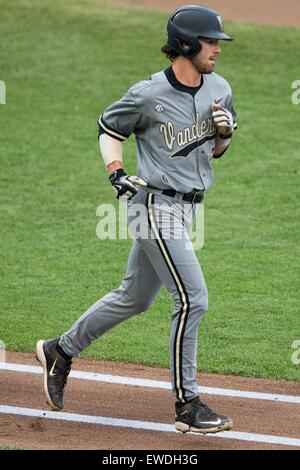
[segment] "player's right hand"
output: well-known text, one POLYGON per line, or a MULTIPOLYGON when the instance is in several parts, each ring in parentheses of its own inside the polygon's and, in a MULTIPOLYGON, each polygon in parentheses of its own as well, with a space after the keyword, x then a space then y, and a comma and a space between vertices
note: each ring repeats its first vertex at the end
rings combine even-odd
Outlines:
POLYGON ((113 187, 112 188, 116 195, 118 199, 123 199, 121 200, 127 201, 130 199, 138 192, 139 186, 146 187, 147 183, 139 177, 135 176, 131 176, 127 175, 123 169, 119 169, 114 171, 109 175, 109 179, 113 187))

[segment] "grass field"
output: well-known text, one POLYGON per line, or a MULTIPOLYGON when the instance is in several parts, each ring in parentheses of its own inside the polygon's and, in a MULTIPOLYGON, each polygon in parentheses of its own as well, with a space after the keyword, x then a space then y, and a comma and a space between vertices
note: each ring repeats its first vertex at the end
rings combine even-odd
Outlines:
MULTIPOLYGON (((101 241, 96 237, 96 209, 99 204, 114 202, 110 185, 98 152, 96 119, 106 106, 120 97, 130 85, 169 65, 159 49, 165 40, 166 14, 109 5, 101 1, 84 0, 0 0, 1 41, 0 76, 7 86, 7 104, 0 105, 1 199, 1 291, 0 338, 10 350, 33 351, 36 339, 59 336, 92 303, 120 283, 131 244, 129 240, 101 241)), ((198 253, 209 290, 210 310, 200 328, 198 370, 243 375, 300 380, 300 367, 291 362, 292 342, 300 338, 299 299, 299 123, 300 107, 291 103, 291 83, 300 77, 295 51, 300 40, 300 29, 263 27, 226 23, 227 29, 237 40, 225 45, 216 70, 230 82, 234 91, 239 127, 231 148, 223 159, 215 162, 215 185, 205 200, 205 247, 198 253)), ((168 338, 172 303, 164 289, 149 311, 121 325, 93 344, 83 355, 94 358, 112 359, 168 366, 168 338)), ((135 172, 134 141, 132 136, 124 146, 127 172, 135 172)))
MULTIPOLYGON (((17 447, 11 446, 0 446, 0 451, 7 451, 7 450, 11 451, 22 450, 28 450, 30 449, 25 449, 17 447)), ((3 458, 3 455, 2 456, 3 458)))

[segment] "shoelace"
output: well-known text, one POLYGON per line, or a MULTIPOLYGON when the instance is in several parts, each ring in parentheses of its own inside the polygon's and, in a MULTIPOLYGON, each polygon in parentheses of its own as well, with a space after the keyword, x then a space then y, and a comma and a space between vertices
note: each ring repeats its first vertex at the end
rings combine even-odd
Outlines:
POLYGON ((211 418, 216 417, 216 414, 208 407, 209 406, 203 403, 199 400, 199 402, 197 404, 197 409, 205 409, 205 410, 207 413, 208 418, 211 418))
POLYGON ((66 369, 65 373, 66 373, 63 383, 62 388, 64 388, 65 387, 67 383, 67 379, 71 369, 71 365, 70 363, 66 369))
POLYGON ((63 389, 67 384, 67 379, 69 374, 71 370, 71 367, 72 361, 63 366, 64 367, 59 367, 57 377, 57 385, 60 385, 60 389, 63 390, 63 389), (63 379, 61 382, 61 378, 63 379))

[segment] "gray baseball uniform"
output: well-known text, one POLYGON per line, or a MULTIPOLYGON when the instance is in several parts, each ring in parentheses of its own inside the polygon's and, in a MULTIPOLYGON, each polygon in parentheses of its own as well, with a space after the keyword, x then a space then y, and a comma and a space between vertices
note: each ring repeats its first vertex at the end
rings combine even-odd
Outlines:
POLYGON ((134 217, 134 209, 140 204, 146 209, 147 217, 142 223, 148 227, 148 236, 136 236, 130 253, 126 273, 121 285, 91 306, 61 338, 59 343, 63 350, 71 356, 77 355, 93 341, 107 331, 128 318, 146 310, 153 301, 162 285, 166 286, 174 301, 170 341, 170 366, 173 391, 178 401, 185 402, 199 395, 196 380, 196 360, 198 323, 208 306, 207 289, 199 263, 188 235, 188 231, 193 221, 196 209, 191 192, 207 190, 213 182, 212 161, 217 132, 212 119, 211 104, 215 100, 231 111, 235 120, 236 115, 233 107, 231 90, 226 80, 214 73, 203 76, 202 86, 195 88, 180 85, 171 69, 159 72, 132 87, 121 100, 110 106, 99 119, 100 132, 104 132, 116 139, 123 141, 132 133, 136 135, 138 176, 148 182, 148 188, 140 190, 128 203, 129 221, 134 217))

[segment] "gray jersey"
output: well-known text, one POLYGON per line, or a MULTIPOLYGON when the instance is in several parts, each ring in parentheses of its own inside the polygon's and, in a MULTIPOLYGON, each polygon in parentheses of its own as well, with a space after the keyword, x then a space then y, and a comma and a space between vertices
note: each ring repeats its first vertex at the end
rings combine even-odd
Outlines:
POLYGON ((170 188, 183 193, 189 192, 193 189, 208 189, 213 182, 212 161, 217 133, 212 117, 211 105, 215 100, 231 111, 235 122, 236 114, 233 108, 231 88, 225 79, 215 73, 203 75, 203 83, 194 97, 190 94, 175 89, 168 80, 165 73, 161 71, 151 76, 148 80, 142 81, 132 86, 122 99, 108 107, 99 119, 100 129, 112 137, 122 141, 129 137, 131 133, 135 133, 137 149, 137 174, 151 186, 162 189, 170 188))

